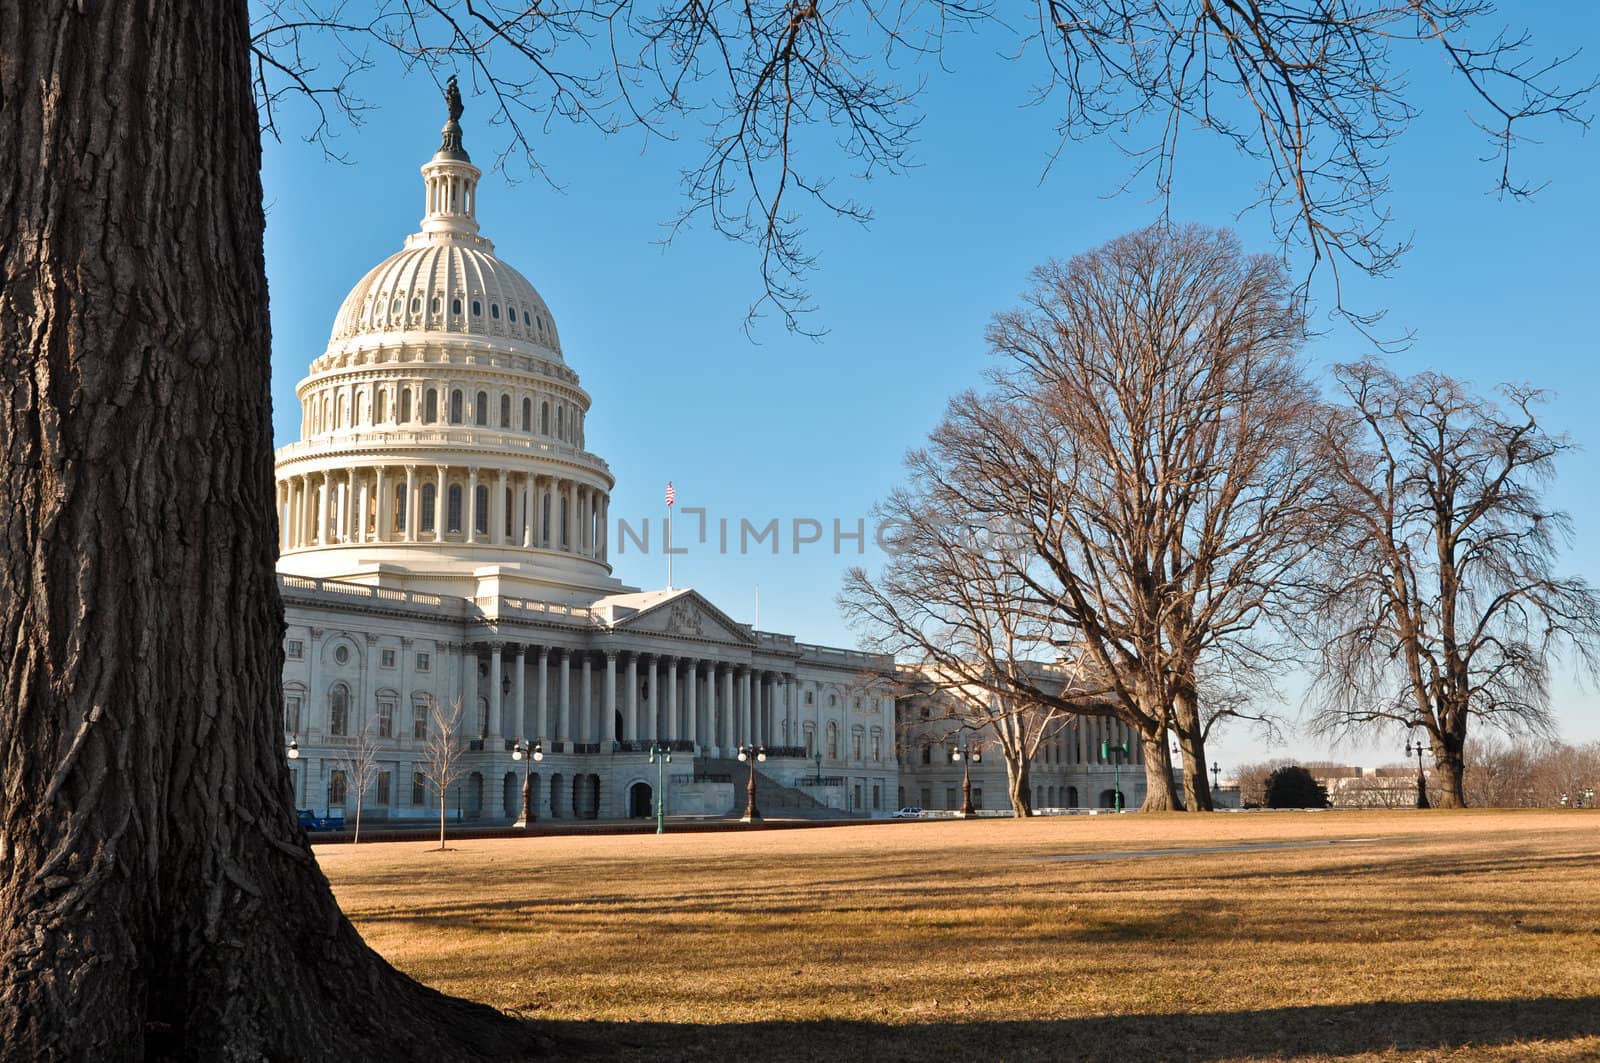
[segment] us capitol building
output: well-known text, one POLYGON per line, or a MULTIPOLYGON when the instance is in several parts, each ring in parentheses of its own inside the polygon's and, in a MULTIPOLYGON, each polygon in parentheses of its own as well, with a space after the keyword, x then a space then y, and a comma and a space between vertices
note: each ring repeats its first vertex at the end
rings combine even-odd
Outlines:
POLYGON ((455 93, 442 145, 422 169, 426 205, 420 231, 358 282, 337 313, 328 346, 296 389, 303 413, 300 439, 276 452, 280 584, 287 613, 284 726, 299 807, 352 811, 356 798, 345 761, 359 743, 377 747, 378 769, 364 799, 365 817, 401 819, 438 814, 421 767, 435 708, 462 706, 465 775, 448 800, 452 817, 501 821, 520 812, 524 764, 512 763, 514 741, 538 741, 545 755, 529 782, 539 818, 652 815, 658 772, 647 751, 658 742, 674 750, 666 775, 669 813, 721 814, 743 808, 745 767, 732 760, 740 744, 763 745, 762 789, 784 807, 825 806, 870 814, 898 799, 888 658, 811 645, 738 623, 692 589, 640 590, 612 577, 607 530, 612 476, 605 461, 584 448, 591 399, 566 357, 551 310, 529 280, 497 257, 475 218, 480 172, 464 150, 455 93))
MULTIPOLYGON (((736 622, 692 589, 640 590, 613 578, 608 543, 609 466, 584 446, 591 399, 567 361, 554 316, 531 282, 499 259, 475 219, 480 172, 463 146, 454 84, 441 147, 422 168, 425 197, 421 230, 359 281, 338 310, 328 347, 299 384, 302 435, 275 455, 281 586, 286 611, 284 728, 298 807, 349 814, 357 801, 349 760, 362 749, 375 750, 376 770, 360 801, 367 820, 424 819, 439 810, 424 770, 430 732, 459 705, 463 774, 446 799, 452 818, 502 822, 519 814, 526 767, 535 815, 554 819, 652 815, 661 778, 671 814, 722 815, 742 810, 746 767, 733 759, 740 745, 762 746, 761 803, 770 814, 817 814, 825 808, 871 816, 910 803, 954 809, 956 776, 925 706, 903 700, 897 745, 895 662, 887 657, 815 645, 736 622), (543 761, 513 763, 518 741, 540 743, 543 761), (649 759, 654 746, 671 748, 670 766, 649 759)), ((1040 805, 1106 804, 1114 766, 1093 763, 1092 743, 1073 738, 1071 756, 1047 747, 1033 767, 1040 805)), ((997 753, 972 772, 978 793, 1005 795, 1003 766, 997 753)))

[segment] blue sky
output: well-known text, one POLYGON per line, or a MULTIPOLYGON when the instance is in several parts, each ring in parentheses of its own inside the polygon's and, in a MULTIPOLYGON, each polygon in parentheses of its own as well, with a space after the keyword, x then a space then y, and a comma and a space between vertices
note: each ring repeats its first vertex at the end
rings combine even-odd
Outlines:
MULTIPOLYGON (((832 520, 851 530, 899 479, 902 454, 922 442, 952 394, 976 383, 989 360, 981 337, 990 315, 1013 304, 1035 263, 1084 251, 1155 218, 1148 186, 1115 196, 1129 163, 1108 140, 1070 146, 1046 176, 1055 139, 1049 107, 1026 107, 1030 71, 977 42, 963 42, 947 58, 948 73, 931 72, 912 173, 846 185, 876 212, 866 228, 810 211, 805 222, 820 265, 811 280, 822 341, 789 335, 775 319, 742 332, 745 309, 759 293, 754 252, 697 227, 662 248, 663 226, 681 206, 677 174, 696 155, 692 132, 678 143, 552 125, 542 155, 553 182, 485 176, 479 218, 499 253, 539 288, 560 326, 567 358, 594 399, 587 440, 617 476, 611 514, 658 530, 664 484, 674 480, 680 509, 700 505, 732 527, 730 554, 693 542, 675 562, 675 584, 699 589, 737 619, 752 621, 760 584, 760 625, 818 643, 854 644, 833 603, 846 565, 878 562, 874 549, 833 551, 832 520), (740 519, 761 526, 776 517, 782 528, 780 550, 736 551, 740 519), (793 549, 794 520, 818 520, 824 541, 793 549)), ((1522 173, 1550 183, 1532 202, 1503 202, 1490 193, 1495 171, 1436 55, 1409 55, 1422 116, 1391 154, 1394 224, 1416 244, 1393 278, 1345 278, 1352 305, 1388 308, 1390 322, 1416 331, 1415 345, 1390 360, 1403 373, 1431 367, 1487 386, 1521 380, 1556 391, 1546 421, 1584 448, 1564 461, 1552 499, 1572 515, 1578 536, 1565 567, 1600 582, 1600 478, 1591 469, 1599 445, 1595 249, 1600 243, 1600 133, 1547 124, 1516 158, 1522 173)), ((298 436, 295 384, 325 345, 336 308, 356 281, 416 229, 423 197, 418 168, 435 149, 443 110, 432 82, 379 67, 361 86, 383 106, 338 140, 347 165, 292 137, 267 143, 264 165, 277 444, 298 436)), ((1244 160, 1193 133, 1180 159, 1173 217, 1237 228, 1250 248, 1272 249, 1266 218, 1246 213, 1257 172, 1244 160)), ((1544 48, 1590 46, 1577 69, 1600 71, 1600 15, 1587 3, 1509 7, 1505 17, 1527 18, 1544 48)), ((1578 687, 1563 667, 1555 704, 1566 738, 1600 739, 1600 699, 1578 687)), ((1324 313, 1307 356, 1318 366, 1366 354, 1368 342, 1324 313)), ((467 95, 465 144, 483 166, 501 143, 482 102, 467 95)), ((663 557, 613 556, 619 578, 644 587, 666 582, 663 557)), ((1270 752, 1240 728, 1213 743, 1223 767, 1270 752)), ((1368 765, 1400 760, 1397 748, 1346 747, 1333 755, 1368 765)), ((1323 745, 1295 736, 1275 753, 1322 756, 1323 745)), ((1317 289, 1325 313, 1332 289, 1317 289)))

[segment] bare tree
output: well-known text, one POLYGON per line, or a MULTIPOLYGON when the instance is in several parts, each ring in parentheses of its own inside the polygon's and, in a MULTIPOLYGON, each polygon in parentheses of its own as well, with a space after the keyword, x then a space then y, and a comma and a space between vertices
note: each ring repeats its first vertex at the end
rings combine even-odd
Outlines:
POLYGON ((1403 380, 1374 361, 1337 366, 1336 380, 1350 404, 1349 416, 1333 419, 1326 434, 1338 475, 1352 495, 1345 519, 1329 525, 1329 578, 1322 610, 1324 632, 1316 725, 1323 734, 1419 728, 1426 732, 1438 770, 1437 807, 1462 806, 1465 745, 1472 720, 1509 732, 1549 733, 1548 669, 1551 656, 1568 647, 1593 675, 1600 627, 1600 599, 1583 579, 1554 574, 1555 555, 1570 533, 1565 515, 1548 507, 1541 496, 1568 441, 1543 431, 1534 412, 1543 394, 1525 387, 1502 388, 1508 406, 1475 395, 1460 381, 1430 372, 1403 380))
POLYGON ((358 844, 361 826, 363 808, 367 793, 377 778, 379 748, 373 735, 373 721, 369 720, 355 734, 351 743, 337 759, 355 793, 355 825, 352 844, 358 844))
POLYGON ((751 312, 770 304, 796 329, 808 302, 804 281, 815 260, 802 239, 807 207, 866 221, 871 209, 836 184, 846 167, 859 177, 906 172, 922 115, 916 105, 926 74, 901 83, 899 71, 937 68, 950 33, 972 33, 1035 64, 1041 76, 1035 101, 1066 144, 1114 133, 1133 163, 1127 180, 1169 198, 1182 142, 1194 135, 1215 137, 1259 164, 1258 198, 1284 242, 1306 248, 1311 260, 1382 275, 1393 267, 1406 243, 1389 235, 1387 155, 1417 111, 1408 98, 1407 67, 1431 51, 1455 73, 1471 119, 1489 139, 1499 192, 1522 197, 1535 189, 1509 165, 1525 126, 1546 118, 1586 124, 1580 109, 1594 82, 1562 86, 1563 58, 1535 59, 1527 36, 1499 28, 1489 0, 1278 0, 1250 5, 1206 0, 1036 0, 1031 18, 980 0, 909 0, 887 5, 848 0, 833 4, 762 0, 738 4, 642 4, 629 0, 584 0, 556 7, 489 0, 266 0, 257 6, 250 47, 265 127, 277 132, 284 107, 300 96, 313 103, 312 136, 330 146, 338 117, 361 118, 358 77, 388 52, 437 79, 459 72, 488 100, 508 142, 502 157, 541 170, 536 136, 552 115, 610 131, 630 126, 671 139, 690 121, 703 129, 704 152, 683 174, 687 199, 676 226, 698 219, 759 249, 761 294, 751 312))
POLYGON ((871 650, 893 654, 910 666, 902 669, 902 684, 912 699, 938 704, 937 718, 953 725, 936 740, 949 741, 957 731, 979 731, 994 741, 1004 757, 1011 807, 1018 817, 1032 814, 1029 766, 1042 743, 1070 718, 1065 697, 1074 677, 1056 663, 1058 642, 1040 612, 1029 608, 1019 570, 1024 564, 1017 536, 978 524, 958 483, 952 482, 938 457, 919 450, 906 458, 911 482, 878 507, 879 523, 888 529, 889 562, 876 580, 858 566, 848 570, 838 604, 871 650), (1046 688, 1053 696, 1049 701, 1034 694, 1046 688))
POLYGON ((440 821, 439 850, 446 849, 447 802, 449 790, 462 778, 464 767, 462 759, 466 747, 462 732, 463 705, 459 699, 453 699, 448 710, 438 701, 431 702, 428 738, 422 754, 422 772, 429 785, 433 787, 438 797, 440 821))
POLYGON ((1235 696, 1204 703, 1202 679, 1238 690, 1259 684, 1288 654, 1270 626, 1295 621, 1301 568, 1324 532, 1326 465, 1315 427, 1323 410, 1297 359, 1304 325, 1282 268, 1270 258, 1245 256, 1230 233, 1154 226, 1074 259, 1039 268, 1023 308, 998 316, 990 331, 991 347, 1005 360, 990 394, 958 396, 933 439, 938 464, 975 522, 1014 522, 1027 547, 1011 573, 1022 589, 1023 609, 1105 689, 1104 706, 1141 736, 1150 810, 1176 807, 1166 733, 1175 728, 1187 764, 1199 766, 1184 779, 1188 808, 1212 807, 1204 773, 1206 737, 1226 715, 1266 715, 1235 696))

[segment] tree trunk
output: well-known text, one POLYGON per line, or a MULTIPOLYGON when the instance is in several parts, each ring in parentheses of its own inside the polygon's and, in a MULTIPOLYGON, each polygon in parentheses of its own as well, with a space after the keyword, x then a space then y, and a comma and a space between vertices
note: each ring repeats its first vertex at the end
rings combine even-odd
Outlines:
POLYGON ((1432 807, 1441 809, 1466 808, 1464 785, 1465 765, 1464 742, 1447 737, 1430 736, 1435 765, 1434 775, 1430 780, 1428 795, 1432 807))
POLYGON ((1014 816, 1025 819, 1032 815, 1031 788, 1028 758, 1019 751, 1015 755, 1009 750, 1004 750, 1007 771, 1008 795, 1014 816))
POLYGON ((1174 720, 1184 760, 1183 789, 1185 807, 1192 811, 1212 811, 1214 807, 1207 776, 1205 744, 1198 703, 1198 694, 1192 685, 1186 685, 1178 690, 1174 700, 1174 720))
POLYGON ((1139 810, 1146 812, 1181 810, 1172 778, 1170 757, 1164 730, 1152 735, 1140 734, 1146 780, 1146 796, 1139 810))
POLYGON ((528 1028, 484 1006, 449 999, 400 975, 364 944, 338 908, 296 821, 282 744, 281 647, 284 625, 277 589, 259 135, 249 82, 248 13, 245 0, 94 0, 88 3, 0 4, 0 409, 5 443, 0 459, 0 669, 0 956, 0 1041, 9 1059, 169 1060, 525 1058, 542 1050, 528 1028))

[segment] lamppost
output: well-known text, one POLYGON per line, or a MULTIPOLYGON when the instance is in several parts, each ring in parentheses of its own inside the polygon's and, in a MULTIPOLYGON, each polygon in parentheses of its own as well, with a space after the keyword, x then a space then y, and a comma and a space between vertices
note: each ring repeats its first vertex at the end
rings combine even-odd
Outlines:
POLYGON ((530 746, 526 739, 519 739, 513 747, 513 759, 523 761, 524 765, 524 780, 522 788, 522 804, 520 817, 512 826, 525 829, 537 819, 532 806, 530 782, 530 762, 543 760, 542 742, 536 741, 530 746))
POLYGON ((664 813, 665 801, 664 778, 664 765, 671 762, 671 749, 669 744, 657 740, 652 742, 649 751, 648 762, 656 764, 658 771, 657 800, 657 835, 664 833, 664 813))
POLYGON ((821 768, 823 759, 823 755, 819 750, 814 756, 817 766, 816 783, 819 787, 822 781, 821 768))
POLYGON ((297 738, 292 737, 287 750, 287 758, 290 760, 295 760, 300 758, 300 752, 298 746, 297 738))
POLYGON ((1120 790, 1120 766, 1123 761, 1130 753, 1130 743, 1126 740, 1114 743, 1103 739, 1101 746, 1101 755, 1102 761, 1112 759, 1114 764, 1114 809, 1120 812, 1123 808, 1123 797, 1120 790))
POLYGON ((756 761, 764 762, 767 757, 766 748, 744 745, 739 745, 737 759, 741 762, 749 761, 750 771, 747 787, 747 805, 741 822, 748 823, 760 822, 762 817, 757 805, 756 772, 756 761))
POLYGON ((980 748, 967 749, 964 740, 962 745, 951 750, 951 761, 963 763, 962 804, 959 814, 963 817, 971 816, 975 812, 971 799, 970 772, 970 763, 975 761, 981 763, 982 759, 980 748))
POLYGON ((1220 766, 1218 762, 1214 761, 1211 770, 1214 779, 1213 786, 1213 791, 1220 792, 1220 766))
POLYGON ((1414 754, 1418 760, 1417 793, 1415 807, 1419 809, 1427 809, 1431 808, 1426 789, 1426 782, 1423 762, 1424 746, 1419 737, 1414 746, 1408 737, 1405 750, 1408 757, 1414 754))

